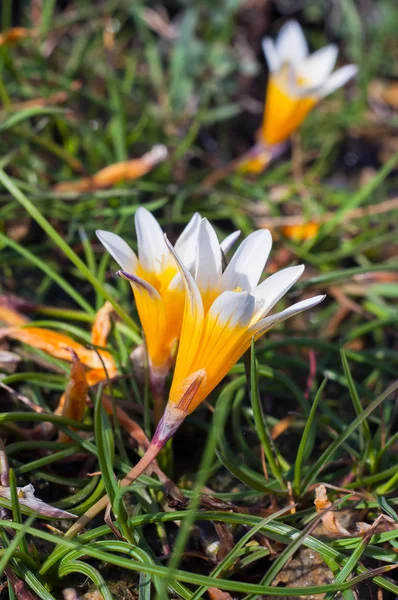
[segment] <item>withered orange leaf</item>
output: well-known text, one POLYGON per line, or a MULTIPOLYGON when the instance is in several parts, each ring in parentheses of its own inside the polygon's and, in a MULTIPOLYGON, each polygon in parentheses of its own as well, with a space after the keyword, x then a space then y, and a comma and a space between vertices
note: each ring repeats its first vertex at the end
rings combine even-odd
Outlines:
POLYGON ((22 40, 32 36, 35 32, 33 30, 21 27, 14 27, 0 33, 0 46, 7 45, 11 45, 16 43, 22 40))
POLYGON ((322 518, 323 525, 328 532, 333 534, 340 535, 349 536, 350 534, 348 530, 342 526, 335 512, 328 510, 332 505, 328 498, 326 491, 326 487, 323 485, 319 485, 315 490, 316 497, 314 501, 317 513, 321 513, 326 511, 322 518))
POLYGON ((150 152, 147 153, 140 158, 116 163, 108 166, 99 171, 90 177, 86 177, 75 181, 65 182, 60 183, 54 186, 53 190, 57 192, 65 192, 82 193, 110 187, 120 182, 132 180, 136 179, 144 175, 167 157, 167 150, 165 146, 161 145, 157 145, 152 148, 150 152))
POLYGON ((8 306, 2 305, 0 303, 0 322, 4 322, 5 324, 13 326, 24 325, 28 323, 29 319, 25 316, 13 309, 8 306))
POLYGON ((227 592, 225 592, 217 588, 213 587, 209 587, 208 589, 208 593, 210 600, 233 600, 231 595, 227 592))
MULTIPOLYGON (((72 359, 72 365, 68 384, 64 393, 61 397, 60 401, 55 413, 79 422, 83 419, 86 407, 88 390, 88 384, 84 367, 76 353, 70 348, 72 359)), ((63 442, 71 440, 64 432, 60 432, 58 438, 63 442)))
POLYGON ((107 301, 97 312, 95 318, 92 328, 91 337, 92 344, 98 346, 105 346, 110 332, 111 327, 111 323, 110 314, 114 311, 113 307, 110 302, 107 301))
POLYGON ((91 369, 101 369, 103 372, 104 364, 107 369, 110 377, 114 376, 116 372, 116 366, 112 357, 109 353, 104 351, 98 352, 94 350, 88 349, 65 334, 47 329, 31 326, 25 327, 10 327, 0 330, 0 336, 6 336, 10 338, 15 339, 44 351, 54 357, 69 361, 71 360, 70 348, 75 352, 83 364, 91 369))

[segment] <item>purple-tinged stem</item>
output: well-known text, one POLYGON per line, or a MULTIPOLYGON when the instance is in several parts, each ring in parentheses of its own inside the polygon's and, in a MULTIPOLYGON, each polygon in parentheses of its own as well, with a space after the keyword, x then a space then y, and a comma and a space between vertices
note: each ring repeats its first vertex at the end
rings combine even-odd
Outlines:
MULTIPOLYGON (((185 418, 186 413, 180 410, 167 406, 165 412, 158 425, 153 438, 149 446, 144 455, 140 460, 120 482, 120 487, 126 487, 135 481, 139 476, 143 474, 178 428, 185 418)), ((72 539, 99 513, 106 508, 109 503, 109 498, 106 494, 80 517, 65 534, 65 539, 72 539)))

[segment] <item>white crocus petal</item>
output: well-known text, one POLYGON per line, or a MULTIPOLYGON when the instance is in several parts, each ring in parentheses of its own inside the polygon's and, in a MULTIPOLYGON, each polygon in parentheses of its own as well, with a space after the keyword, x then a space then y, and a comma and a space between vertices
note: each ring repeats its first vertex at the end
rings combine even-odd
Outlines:
POLYGON ((229 235, 220 243, 220 247, 223 253, 227 254, 231 248, 240 236, 241 232, 242 231, 238 230, 229 235))
POLYGON ((196 316, 197 319, 203 320, 204 314, 203 303, 199 289, 193 277, 183 263, 166 236, 164 236, 166 246, 172 255, 176 263, 186 290, 187 295, 185 303, 185 312, 188 312, 192 317, 196 316))
POLYGON ((255 312, 253 316, 253 321, 255 322, 264 317, 273 307, 287 292, 296 282, 300 277, 305 269, 304 265, 300 265, 287 268, 277 272, 269 277, 259 285, 253 293, 256 303, 255 312))
POLYGON ((275 73, 273 72, 278 72, 281 68, 281 63, 273 41, 270 37, 265 37, 262 42, 262 46, 266 61, 270 72, 275 73))
POLYGON ((299 302, 276 314, 262 319, 257 323, 251 326, 249 332, 257 339, 276 324, 282 322, 290 317, 315 306, 325 299, 326 295, 321 295, 299 302))
POLYGON ((338 48, 335 44, 330 44, 307 57, 299 67, 297 75, 305 81, 304 85, 310 87, 322 85, 330 75, 336 62, 338 53, 338 48))
POLYGON ((210 323, 213 319, 218 322, 220 326, 227 326, 232 329, 239 327, 246 328, 252 319, 255 303, 254 297, 247 292, 239 292, 225 291, 216 298, 209 310, 208 316, 210 323))
POLYGON ((302 30, 298 22, 292 20, 283 25, 277 37, 275 44, 276 50, 281 64, 287 63, 290 64, 296 68, 298 68, 308 54, 308 46, 302 30))
POLYGON ((127 243, 119 236, 111 232, 101 230, 97 230, 96 235, 102 244, 124 271, 131 273, 134 273, 136 269, 138 261, 137 256, 127 243))
POLYGON ((346 65, 336 71, 331 75, 327 81, 321 88, 318 93, 319 97, 322 98, 332 93, 336 90, 341 87, 357 74, 359 68, 355 65, 346 65))
POLYGON ((195 213, 186 226, 174 246, 177 253, 187 268, 191 269, 195 262, 197 241, 201 218, 199 213, 195 213))
POLYGON ((197 244, 197 254, 195 280, 199 288, 202 293, 215 288, 219 287, 222 268, 222 256, 218 239, 214 229, 206 219, 203 219, 200 225, 197 244))
POLYGON ((138 242, 138 254, 141 265, 144 270, 150 272, 159 273, 163 267, 163 258, 169 256, 165 243, 162 230, 155 218, 146 208, 139 207, 135 215, 135 224, 138 242))
POLYGON ((237 288, 251 292, 257 285, 269 255, 272 245, 272 238, 269 231, 264 229, 253 232, 244 240, 235 253, 225 270, 222 276, 222 287, 226 290, 233 290, 237 288))
POLYGON ((178 290, 182 291, 184 288, 184 282, 180 272, 178 272, 172 279, 168 287, 168 291, 176 291, 178 290))

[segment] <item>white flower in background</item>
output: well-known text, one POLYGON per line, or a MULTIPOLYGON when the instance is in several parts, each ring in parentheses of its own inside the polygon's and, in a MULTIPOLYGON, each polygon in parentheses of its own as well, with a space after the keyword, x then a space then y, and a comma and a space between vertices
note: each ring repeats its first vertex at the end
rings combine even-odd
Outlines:
POLYGON ((266 101, 262 126, 259 133, 260 140, 269 145, 274 145, 284 142, 301 124, 306 116, 319 101, 342 86, 355 76, 358 70, 357 65, 347 65, 332 72, 335 65, 338 53, 337 45, 331 44, 309 55, 308 46, 300 25, 295 21, 288 21, 281 29, 275 42, 270 38, 266 37, 263 41, 263 48, 270 72, 266 96, 266 101))

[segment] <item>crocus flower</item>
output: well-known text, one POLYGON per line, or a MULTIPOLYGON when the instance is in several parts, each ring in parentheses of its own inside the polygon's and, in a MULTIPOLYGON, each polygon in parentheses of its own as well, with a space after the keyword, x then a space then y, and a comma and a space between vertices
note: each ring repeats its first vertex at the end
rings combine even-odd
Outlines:
POLYGON ((307 43, 300 25, 295 21, 288 21, 281 29, 275 43, 270 38, 266 37, 263 42, 263 48, 270 72, 267 89, 265 109, 262 126, 259 135, 260 141, 269 145, 275 145, 286 141, 301 124, 307 115, 320 100, 345 84, 357 73, 357 65, 348 65, 341 68, 332 73, 337 58, 338 50, 337 45, 331 44, 310 55, 307 43))
POLYGON ((215 231, 204 218, 199 226, 197 263, 194 277, 184 265, 176 250, 166 241, 168 247, 175 260, 186 289, 186 296, 181 334, 173 379, 165 412, 159 423, 149 448, 143 458, 121 483, 132 481, 143 472, 167 441, 175 432, 185 418, 210 394, 249 347, 253 338, 257 340, 275 325, 296 314, 313 307, 323 300, 325 296, 321 295, 299 302, 280 312, 269 316, 269 312, 299 278, 305 269, 303 265, 289 267, 272 275, 258 284, 272 246, 272 239, 269 231, 264 229, 251 233, 238 248, 227 267, 223 271, 220 247, 215 231))
MULTIPOLYGON (((119 483, 121 487, 128 485, 143 473, 156 457, 166 442, 175 432, 183 421, 213 390, 249 347, 253 338, 258 339, 276 324, 321 302, 325 296, 318 296, 299 302, 276 314, 268 316, 269 312, 299 278, 304 269, 303 265, 290 267, 274 274, 258 284, 272 246, 271 233, 267 230, 260 230, 249 235, 236 252, 224 270, 222 252, 215 231, 205 218, 199 224, 197 232, 197 257, 193 276, 178 254, 178 242, 174 248, 166 239, 165 244, 174 260, 178 270, 186 291, 179 345, 174 375, 166 408, 163 416, 159 422, 153 438, 143 457, 119 483)), ((108 505, 109 499, 105 495, 84 514, 66 534, 70 540, 96 515, 108 505)))
MULTIPOLYGON (((122 269, 118 274, 130 281, 143 331, 148 355, 151 387, 155 396, 162 393, 165 379, 174 360, 175 351, 180 335, 184 310, 185 288, 177 265, 166 244, 163 232, 157 221, 149 211, 140 206, 135 215, 135 223, 138 241, 138 257, 122 238, 113 233, 105 231, 97 231, 97 236, 122 269)), ((175 249, 187 270, 194 272, 196 263, 196 253, 199 228, 202 220, 197 212, 191 219, 175 244, 175 249)), ((225 252, 236 239, 235 233, 224 241, 222 248, 225 252)), ((220 245, 218 251, 221 257, 220 245)))

